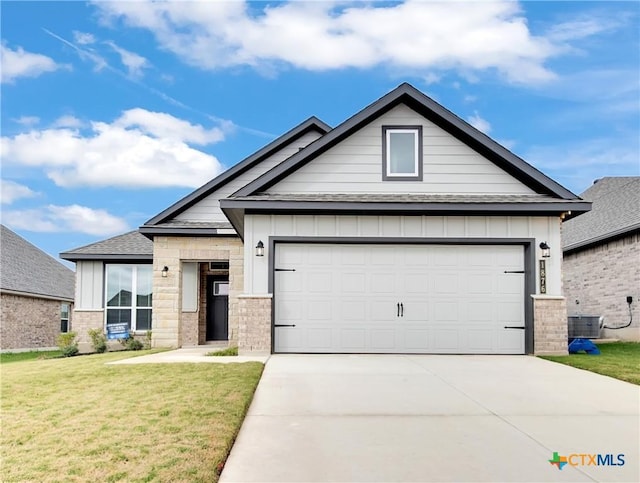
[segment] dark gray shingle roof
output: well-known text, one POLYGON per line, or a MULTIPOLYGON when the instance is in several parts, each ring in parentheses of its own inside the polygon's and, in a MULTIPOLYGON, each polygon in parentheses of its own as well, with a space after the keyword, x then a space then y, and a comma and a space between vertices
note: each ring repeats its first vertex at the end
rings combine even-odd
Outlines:
POLYGON ((152 259, 153 253, 153 242, 136 230, 91 244, 68 251, 60 254, 61 258, 72 261, 81 260, 95 260, 120 258, 121 259, 152 259))
POLYGON ((606 177, 597 181, 593 185, 580 195, 584 199, 592 202, 592 210, 568 221, 562 224, 563 250, 571 250, 629 232, 640 228, 640 177, 606 177))
POLYGON ((70 300, 74 299, 75 276, 74 272, 38 248, 3 225, 1 226, 0 246, 1 258, 0 273, 0 289, 70 300))

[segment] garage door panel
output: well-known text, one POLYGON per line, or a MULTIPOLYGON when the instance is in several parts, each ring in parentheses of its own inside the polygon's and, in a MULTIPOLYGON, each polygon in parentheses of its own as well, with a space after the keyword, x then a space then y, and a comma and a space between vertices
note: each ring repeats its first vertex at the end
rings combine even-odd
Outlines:
POLYGON ((424 352, 429 350, 429 330, 425 328, 408 328, 403 331, 404 333, 404 346, 407 350, 407 352, 424 352))
POLYGON ((371 341, 370 344, 370 348, 374 351, 381 351, 392 350, 396 348, 396 331, 393 329, 372 329, 370 332, 371 341))
MULTIPOLYGON (((363 272, 357 273, 353 273, 345 272, 339 277, 341 281, 340 286, 340 291, 346 294, 363 294, 367 293, 366 274, 363 272)), ((331 286, 329 283, 329 289, 331 286)))
POLYGON ((328 300, 314 300, 308 302, 304 304, 307 312, 306 317, 309 320, 316 322, 320 322, 324 321, 330 324, 334 321, 333 310, 333 303, 328 300))
POLYGON ((354 351, 365 351, 366 347, 367 331, 365 328, 345 328, 340 331, 340 343, 337 352, 343 351, 347 352, 354 351))
POLYGON ((276 249, 276 267, 294 269, 296 272, 276 272, 275 277, 275 324, 296 324, 292 328, 276 328, 274 346, 275 352, 486 353, 524 354, 524 330, 503 329, 505 325, 524 326, 524 274, 505 274, 504 270, 519 271, 524 270, 524 254, 522 246, 385 245, 339 244, 277 244, 276 249))
MULTIPOLYGON (((327 293, 332 291, 332 272, 328 271, 326 272, 311 272, 306 274, 306 282, 304 287, 308 293, 312 294, 323 293, 327 293)), ((296 279, 296 277, 291 277, 292 281, 296 279)))
POLYGON ((376 272, 370 273, 369 277, 369 281, 370 293, 381 294, 395 293, 397 291, 396 280, 396 275, 387 271, 385 272, 376 272))

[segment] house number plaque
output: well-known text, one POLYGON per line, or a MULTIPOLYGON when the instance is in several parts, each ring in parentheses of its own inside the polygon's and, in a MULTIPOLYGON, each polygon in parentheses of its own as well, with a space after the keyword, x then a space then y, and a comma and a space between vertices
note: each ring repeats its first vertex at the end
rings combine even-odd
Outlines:
POLYGON ((540 286, 540 293, 542 294, 546 294, 547 292, 546 281, 546 261, 544 260, 540 260, 539 263, 540 286))

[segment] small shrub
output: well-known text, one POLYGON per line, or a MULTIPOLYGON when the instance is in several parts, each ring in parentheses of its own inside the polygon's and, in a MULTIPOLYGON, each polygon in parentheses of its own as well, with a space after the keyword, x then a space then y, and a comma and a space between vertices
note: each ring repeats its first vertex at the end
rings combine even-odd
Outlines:
POLYGON ((124 350, 131 351, 135 351, 140 350, 144 347, 142 342, 134 338, 133 334, 131 332, 128 338, 118 339, 124 348, 124 350))
POLYGON ((78 347, 77 336, 76 332, 60 333, 57 339, 57 343, 62 352, 64 357, 69 357, 77 355, 79 351, 78 347))
POLYGON ((106 337, 101 329, 90 329, 87 334, 90 336, 94 350, 98 353, 103 353, 107 351, 107 341, 106 337))
POLYGON ((209 356, 238 356, 238 347, 228 347, 228 348, 212 352, 207 353, 206 355, 209 356))
POLYGON ((144 348, 145 350, 151 349, 152 341, 152 332, 151 330, 147 330, 145 335, 144 348))

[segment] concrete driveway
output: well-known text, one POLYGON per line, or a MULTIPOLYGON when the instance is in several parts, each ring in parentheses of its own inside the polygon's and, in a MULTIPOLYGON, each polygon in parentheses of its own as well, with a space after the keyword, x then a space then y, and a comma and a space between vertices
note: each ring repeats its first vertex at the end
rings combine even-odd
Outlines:
POLYGON ((254 399, 223 472, 220 482, 325 482, 536 481, 640 481, 639 450, 640 388, 630 384, 529 356, 288 355, 275 355, 269 359, 254 399), (549 462, 555 452, 569 460, 562 470, 549 462))

